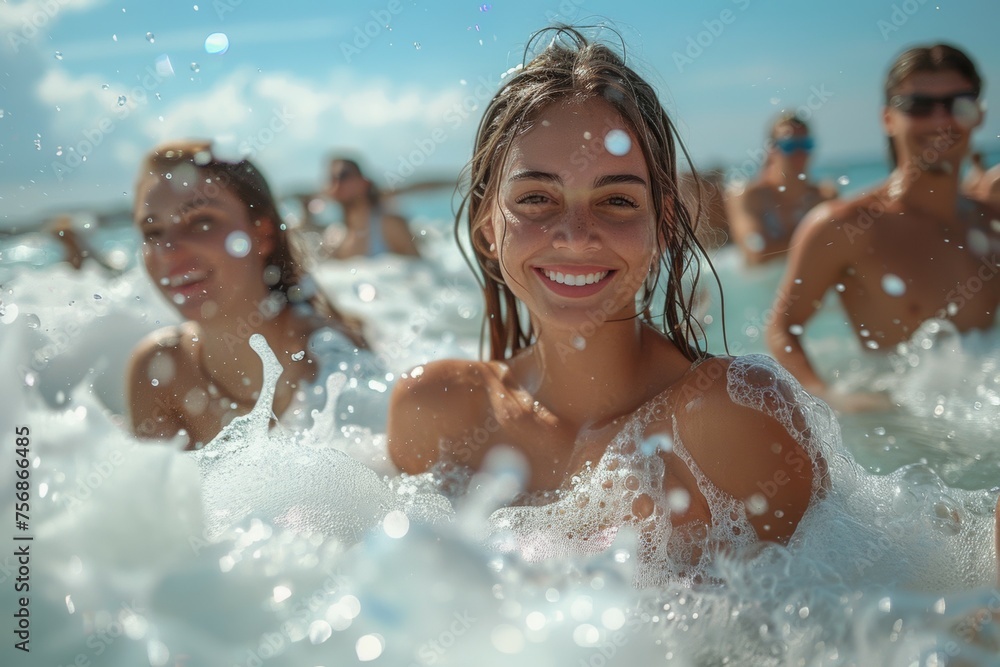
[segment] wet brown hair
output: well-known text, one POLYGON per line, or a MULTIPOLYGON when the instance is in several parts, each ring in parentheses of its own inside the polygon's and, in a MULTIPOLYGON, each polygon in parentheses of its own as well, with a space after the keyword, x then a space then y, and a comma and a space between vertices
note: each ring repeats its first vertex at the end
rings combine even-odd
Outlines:
POLYGON ((650 310, 658 290, 664 294, 661 329, 685 356, 693 361, 707 356, 698 337, 703 331, 693 315, 693 297, 700 270, 694 251, 704 252, 695 236, 695 220, 679 196, 676 148, 677 144, 689 159, 654 89, 613 50, 602 43, 591 43, 576 27, 558 26, 536 32, 528 41, 524 58, 545 36, 551 36, 550 43, 506 81, 491 100, 478 127, 472 159, 466 169, 468 189, 457 211, 455 233, 460 242, 464 219, 471 243, 474 262, 486 301, 485 326, 489 335, 489 359, 506 359, 533 342, 536 334, 530 321, 523 322, 517 298, 503 280, 498 259, 491 257, 483 230, 498 196, 501 175, 513 140, 530 129, 535 118, 554 102, 602 99, 612 106, 634 133, 650 173, 659 260, 652 269, 642 290, 640 318, 653 324, 650 310), (666 269, 666 285, 660 288, 661 271, 666 269), (690 270, 691 281, 686 283, 683 276, 690 270))
MULTIPOLYGON (((305 270, 302 253, 297 236, 285 226, 268 183, 258 168, 247 159, 232 162, 220 159, 213 153, 211 140, 178 140, 159 145, 146 154, 141 163, 138 178, 139 183, 148 178, 159 178, 183 165, 189 165, 211 176, 204 184, 199 184, 196 197, 188 206, 197 208, 221 188, 231 191, 247 208, 253 223, 258 226, 262 220, 270 220, 273 231, 274 250, 264 259, 266 267, 277 267, 276 280, 266 281, 271 292, 280 294, 282 303, 294 306, 301 305, 309 307, 318 315, 335 321, 338 328, 360 348, 367 348, 368 344, 363 335, 361 321, 341 313, 315 283, 305 270)), ((135 206, 141 205, 137 199, 135 206)))
MULTIPOLYGON (((934 45, 912 47, 899 55, 891 66, 887 75, 884 90, 886 106, 897 91, 901 84, 912 75, 923 72, 938 72, 955 71, 970 82, 977 96, 982 92, 982 80, 975 64, 968 55, 959 49, 946 43, 939 43, 934 45)), ((892 167, 897 166, 898 160, 892 137, 888 137, 888 148, 892 167)))

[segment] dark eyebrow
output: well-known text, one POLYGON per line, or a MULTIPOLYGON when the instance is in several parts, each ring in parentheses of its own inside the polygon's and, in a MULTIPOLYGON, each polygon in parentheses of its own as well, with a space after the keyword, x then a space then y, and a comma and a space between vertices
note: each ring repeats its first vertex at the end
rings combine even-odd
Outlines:
MULTIPOLYGON (((637 184, 648 188, 646 181, 642 178, 633 174, 613 174, 599 177, 595 180, 594 187, 599 188, 609 185, 620 184, 637 184)), ((509 178, 508 181, 531 180, 537 180, 559 184, 563 183, 562 178, 556 174, 535 170, 524 170, 513 173, 509 178)))
POLYGON ((562 179, 556 174, 534 170, 523 170, 513 173, 508 179, 508 181, 531 180, 538 180, 560 184, 562 183, 562 179))
POLYGON ((648 188, 646 181, 642 178, 633 174, 615 174, 599 177, 595 182, 594 187, 597 188, 615 184, 637 184, 648 188))

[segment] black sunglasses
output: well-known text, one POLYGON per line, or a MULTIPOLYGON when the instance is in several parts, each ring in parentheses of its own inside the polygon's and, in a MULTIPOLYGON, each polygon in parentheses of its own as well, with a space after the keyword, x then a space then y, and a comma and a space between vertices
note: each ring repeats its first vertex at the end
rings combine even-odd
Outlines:
POLYGON ((890 106, 909 116, 918 117, 927 117, 931 115, 938 104, 942 105, 947 113, 954 115, 967 115, 970 111, 979 112, 978 101, 978 93, 972 92, 963 92, 944 96, 933 96, 917 94, 905 95, 895 95, 889 101, 890 106))

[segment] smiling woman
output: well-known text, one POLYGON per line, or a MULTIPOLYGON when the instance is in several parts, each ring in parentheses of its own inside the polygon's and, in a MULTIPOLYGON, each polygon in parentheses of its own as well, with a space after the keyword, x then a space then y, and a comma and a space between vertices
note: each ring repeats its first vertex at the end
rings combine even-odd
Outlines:
POLYGON ((807 399, 792 378, 765 358, 714 358, 698 348, 684 274, 696 245, 689 213, 678 196, 674 130, 653 89, 605 45, 590 42, 574 29, 560 28, 551 33, 552 43, 497 92, 479 127, 465 209, 475 260, 484 283, 491 345, 487 362, 441 360, 414 370, 395 387, 388 433, 390 455, 403 471, 412 474, 458 465, 474 470, 487 466, 487 455, 496 447, 512 448, 526 464, 524 496, 492 517, 495 530, 513 530, 524 554, 533 557, 604 548, 621 525, 634 526, 641 534, 642 581, 703 577, 714 545, 748 546, 762 540, 787 543, 824 479, 823 458, 809 433, 807 399), (667 286, 661 303, 656 303, 661 269, 667 286), (654 307, 664 314, 662 328, 653 321, 654 307))
POLYGON ((257 357, 248 344, 251 334, 261 333, 288 370, 276 389, 275 412, 280 415, 306 397, 305 387, 322 378, 319 346, 354 355, 368 347, 358 322, 339 313, 305 273, 291 237, 280 218, 266 181, 251 161, 227 162, 215 158, 209 142, 177 142, 158 147, 145 157, 137 182, 133 221, 142 235, 142 256, 147 271, 161 293, 187 321, 152 333, 134 349, 127 380, 132 429, 139 437, 171 437, 181 432, 187 436, 189 449, 208 442, 234 417, 248 412, 258 398, 263 377, 257 357))

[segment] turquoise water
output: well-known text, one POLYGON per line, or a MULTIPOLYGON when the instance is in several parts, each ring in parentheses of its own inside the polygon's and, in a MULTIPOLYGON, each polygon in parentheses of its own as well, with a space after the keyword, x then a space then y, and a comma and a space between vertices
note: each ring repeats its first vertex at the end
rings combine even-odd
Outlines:
MULTIPOLYGON (((673 582, 635 591, 636 537, 623 528, 604 552, 565 555, 536 563, 483 538, 492 514, 516 488, 515 467, 500 463, 477 477, 468 499, 447 499, 428 478, 400 479, 385 454, 384 424, 340 426, 322 411, 303 432, 269 431, 257 421, 237 424, 199 456, 136 442, 121 429, 126 353, 144 334, 177 319, 137 265, 132 231, 126 227, 100 231, 99 246, 126 256, 120 276, 92 266, 72 273, 30 240, 12 262, 6 245, 0 325, 0 380, 6 388, 0 433, 26 423, 32 428, 32 612, 38 665, 334 665, 367 662, 390 665, 646 665, 890 665, 995 664, 1000 645, 993 626, 972 619, 977 609, 998 609, 992 524, 1000 469, 1000 343, 996 336, 929 331, 896 364, 860 350, 832 299, 806 333, 824 374, 847 387, 882 381, 902 406, 894 412, 843 417, 837 423, 818 405, 808 416, 831 461, 831 491, 806 515, 791 549, 768 547, 742 561, 717 563, 718 585, 692 587, 673 582)), ((427 261, 364 259, 322 264, 314 276, 344 309, 364 316, 389 373, 366 390, 383 399, 397 374, 432 358, 477 356, 482 308, 479 292, 451 238, 450 197, 440 194, 403 201, 424 244, 427 261)), ((781 266, 746 270, 731 249, 713 255, 725 292, 729 350, 738 355, 765 351, 762 335, 781 266)), ((722 353, 720 299, 708 288, 699 301, 711 351, 722 353)), ((13 517, 13 476, 0 483, 0 508, 13 517)), ((0 585, 9 586, 16 561, 0 555, 0 585)), ((20 664, 8 641, 0 649, 2 664, 20 664)), ((0 611, 13 615, 15 603, 4 593, 0 611)))

